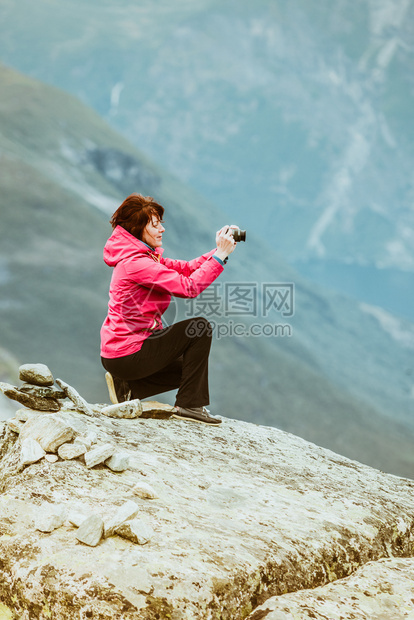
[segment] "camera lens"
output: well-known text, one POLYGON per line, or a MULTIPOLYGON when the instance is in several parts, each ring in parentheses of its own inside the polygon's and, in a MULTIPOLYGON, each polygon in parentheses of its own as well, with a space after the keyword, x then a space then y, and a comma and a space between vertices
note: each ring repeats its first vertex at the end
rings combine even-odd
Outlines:
POLYGON ((237 229, 233 229, 231 232, 233 237, 236 242, 242 241, 245 242, 246 240, 246 230, 237 229))

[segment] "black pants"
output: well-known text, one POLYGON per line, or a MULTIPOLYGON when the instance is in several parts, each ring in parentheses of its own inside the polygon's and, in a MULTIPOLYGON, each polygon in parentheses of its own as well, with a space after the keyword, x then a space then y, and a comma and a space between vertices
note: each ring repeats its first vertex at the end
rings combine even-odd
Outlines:
POLYGON ((141 349, 137 352, 127 356, 112 359, 108 358, 101 358, 102 366, 114 376, 127 381, 132 391, 132 397, 142 399, 171 390, 178 388, 175 405, 182 407, 199 407, 209 404, 208 373, 208 362, 212 336, 212 328, 209 322, 202 317, 184 320, 151 334, 144 342, 141 349))

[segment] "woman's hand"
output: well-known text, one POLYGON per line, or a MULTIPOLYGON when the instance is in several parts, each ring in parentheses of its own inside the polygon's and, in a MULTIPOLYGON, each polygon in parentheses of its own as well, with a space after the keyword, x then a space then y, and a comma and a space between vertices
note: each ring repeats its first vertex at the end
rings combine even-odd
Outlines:
POLYGON ((215 253, 216 256, 222 260, 224 260, 227 256, 233 252, 236 246, 236 243, 231 232, 231 228, 239 228, 235 225, 226 225, 216 232, 216 242, 217 250, 215 253))

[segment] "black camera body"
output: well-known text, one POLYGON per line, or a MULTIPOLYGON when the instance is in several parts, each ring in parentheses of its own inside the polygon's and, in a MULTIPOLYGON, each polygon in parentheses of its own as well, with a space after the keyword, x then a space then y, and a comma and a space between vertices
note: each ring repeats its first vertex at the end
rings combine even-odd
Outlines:
POLYGON ((237 229, 233 228, 229 228, 229 232, 231 233, 233 237, 235 242, 246 241, 246 230, 242 230, 238 228, 237 229))

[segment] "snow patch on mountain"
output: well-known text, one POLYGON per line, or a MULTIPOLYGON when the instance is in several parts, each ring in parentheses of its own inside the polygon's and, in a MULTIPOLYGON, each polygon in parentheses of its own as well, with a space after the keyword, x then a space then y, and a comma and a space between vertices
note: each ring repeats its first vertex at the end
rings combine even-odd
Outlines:
POLYGON ((385 332, 386 332, 396 341, 406 348, 414 349, 414 325, 406 321, 399 319, 386 311, 379 307, 363 303, 361 303, 360 308, 362 311, 374 317, 379 323, 385 332))

